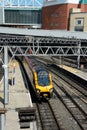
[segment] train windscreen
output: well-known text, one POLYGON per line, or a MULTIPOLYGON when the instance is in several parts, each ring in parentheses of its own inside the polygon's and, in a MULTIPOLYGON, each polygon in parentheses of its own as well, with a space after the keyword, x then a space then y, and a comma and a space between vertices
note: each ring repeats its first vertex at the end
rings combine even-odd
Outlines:
POLYGON ((39 71, 38 74, 38 84, 42 86, 46 86, 50 84, 49 73, 48 72, 43 70, 44 71, 39 71))

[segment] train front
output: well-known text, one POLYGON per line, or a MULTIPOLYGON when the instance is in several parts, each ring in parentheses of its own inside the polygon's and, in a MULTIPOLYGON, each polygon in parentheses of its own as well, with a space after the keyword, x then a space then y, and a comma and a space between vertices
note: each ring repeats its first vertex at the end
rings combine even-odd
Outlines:
POLYGON ((52 79, 52 75, 46 70, 42 68, 37 70, 34 72, 35 85, 37 93, 40 97, 46 97, 51 98, 53 94, 53 88, 52 79))

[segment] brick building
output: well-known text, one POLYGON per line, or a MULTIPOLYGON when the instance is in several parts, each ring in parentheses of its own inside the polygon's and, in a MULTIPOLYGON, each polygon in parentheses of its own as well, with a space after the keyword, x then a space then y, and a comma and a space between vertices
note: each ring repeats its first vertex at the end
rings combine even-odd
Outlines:
POLYGON ((80 9, 82 13, 83 12, 87 12, 87 0, 45 0, 44 3, 44 5, 42 9, 42 29, 58 29, 69 30, 70 12, 73 8, 80 9))

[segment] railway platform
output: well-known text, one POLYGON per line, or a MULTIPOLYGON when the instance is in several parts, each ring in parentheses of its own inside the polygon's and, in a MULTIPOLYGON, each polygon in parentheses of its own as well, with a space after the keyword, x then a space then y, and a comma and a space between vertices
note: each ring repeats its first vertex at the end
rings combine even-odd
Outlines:
MULTIPOLYGON (((15 110, 18 108, 18 109, 20 108, 24 108, 33 107, 29 91, 28 90, 25 86, 22 75, 20 68, 20 67, 17 61, 15 61, 15 68, 14 72, 15 71, 13 75, 13 70, 12 69, 14 68, 10 67, 14 65, 13 64, 12 62, 11 65, 9 68, 9 79, 13 78, 11 77, 13 76, 14 78, 14 83, 11 79, 10 82, 11 81, 9 85, 9 89, 8 92, 9 96, 9 100, 7 105, 5 105, 6 112, 5 115, 6 119, 5 124, 5 130, 21 130, 19 118, 18 113, 19 112, 15 110)), ((4 89, 3 91, 4 85, 2 84, 4 83, 0 84, 0 109, 4 109, 4 103, 3 105, 4 95, 4 89)), ((31 123, 29 128, 26 128, 26 130, 32 130, 31 129, 32 127, 31 123)), ((25 129, 22 128, 22 130, 25 130, 25 129)))
POLYGON ((58 65, 59 67, 73 74, 87 82, 87 72, 85 72, 81 70, 74 68, 64 65, 58 65))

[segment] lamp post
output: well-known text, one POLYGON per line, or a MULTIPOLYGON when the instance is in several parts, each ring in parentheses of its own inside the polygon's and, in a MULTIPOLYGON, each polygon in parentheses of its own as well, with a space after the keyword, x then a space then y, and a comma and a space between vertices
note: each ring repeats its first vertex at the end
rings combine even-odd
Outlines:
POLYGON ((4 48, 4 64, 2 66, 4 69, 4 108, 7 103, 8 105, 8 47, 6 45, 4 48))

